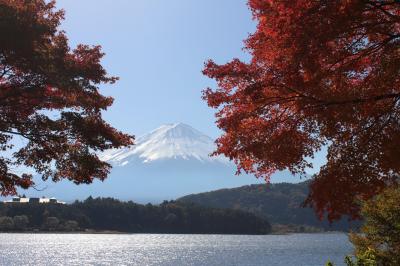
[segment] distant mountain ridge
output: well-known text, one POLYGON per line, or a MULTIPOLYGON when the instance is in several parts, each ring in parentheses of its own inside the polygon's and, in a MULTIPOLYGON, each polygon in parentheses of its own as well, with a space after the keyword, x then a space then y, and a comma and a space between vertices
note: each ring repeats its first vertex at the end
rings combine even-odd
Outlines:
POLYGON ((311 208, 304 208, 301 206, 308 194, 309 188, 309 181, 296 184, 283 183, 250 185, 229 189, 224 189, 202 193, 189 195, 179 198, 178 201, 185 203, 193 203, 197 205, 216 208, 234 209, 246 211, 250 212, 259 216, 265 218, 273 224, 287 225, 306 226, 320 228, 326 230, 337 230, 346 231, 352 228, 359 226, 359 222, 355 222, 349 223, 346 218, 343 219, 330 225, 328 221, 320 221, 311 208))

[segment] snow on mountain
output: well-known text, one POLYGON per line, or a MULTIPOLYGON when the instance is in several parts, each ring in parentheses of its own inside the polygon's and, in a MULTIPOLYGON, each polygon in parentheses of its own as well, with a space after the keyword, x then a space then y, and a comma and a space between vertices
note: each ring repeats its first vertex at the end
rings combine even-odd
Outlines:
POLYGON ((123 166, 138 160, 144 163, 149 163, 153 161, 171 159, 196 160, 203 162, 213 162, 230 163, 225 157, 219 156, 209 156, 215 150, 216 146, 214 142, 211 138, 188 125, 181 123, 163 125, 147 134, 138 138, 134 146, 128 148, 108 150, 101 155, 101 159, 110 163, 115 166, 123 166))

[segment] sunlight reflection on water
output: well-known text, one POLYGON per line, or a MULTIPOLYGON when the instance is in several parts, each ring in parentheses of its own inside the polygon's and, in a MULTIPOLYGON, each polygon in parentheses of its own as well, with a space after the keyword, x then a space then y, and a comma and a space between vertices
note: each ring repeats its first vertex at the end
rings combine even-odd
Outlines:
POLYGON ((103 234, 0 234, 0 265, 6 265, 220 265, 303 265, 307 266, 322 265, 329 259, 339 265, 343 265, 343 259, 345 255, 351 253, 352 248, 345 234, 304 234, 282 235, 252 236, 226 235, 176 235, 154 234, 123 234, 119 235, 103 234))

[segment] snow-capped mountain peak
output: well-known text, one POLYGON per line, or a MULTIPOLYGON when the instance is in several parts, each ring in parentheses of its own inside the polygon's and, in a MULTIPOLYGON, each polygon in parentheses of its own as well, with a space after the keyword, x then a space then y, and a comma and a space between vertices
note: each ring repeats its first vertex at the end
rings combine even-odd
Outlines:
POLYGON ((177 123, 173 124, 165 124, 147 134, 142 136, 137 139, 135 145, 129 148, 107 151, 101 156, 103 160, 107 161, 115 165, 123 166, 138 160, 144 163, 149 163, 155 161, 170 159, 174 159, 195 160, 203 162, 219 162, 228 163, 227 159, 221 156, 215 157, 210 157, 210 155, 216 148, 213 139, 190 126, 183 123, 177 123))

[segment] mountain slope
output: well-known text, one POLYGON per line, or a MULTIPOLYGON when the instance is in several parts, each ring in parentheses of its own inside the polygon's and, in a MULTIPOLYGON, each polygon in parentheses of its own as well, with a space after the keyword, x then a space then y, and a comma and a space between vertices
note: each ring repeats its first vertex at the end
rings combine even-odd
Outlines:
POLYGON ((220 208, 237 209, 251 212, 257 215, 268 219, 273 224, 308 226, 322 228, 328 230, 347 230, 351 227, 357 227, 358 223, 349 223, 346 218, 331 225, 326 221, 321 222, 316 216, 312 209, 300 207, 308 195, 308 181, 297 184, 282 183, 276 184, 263 184, 246 186, 230 189, 224 189, 203 193, 185 196, 177 200, 186 203, 192 203, 203 206, 220 208))

